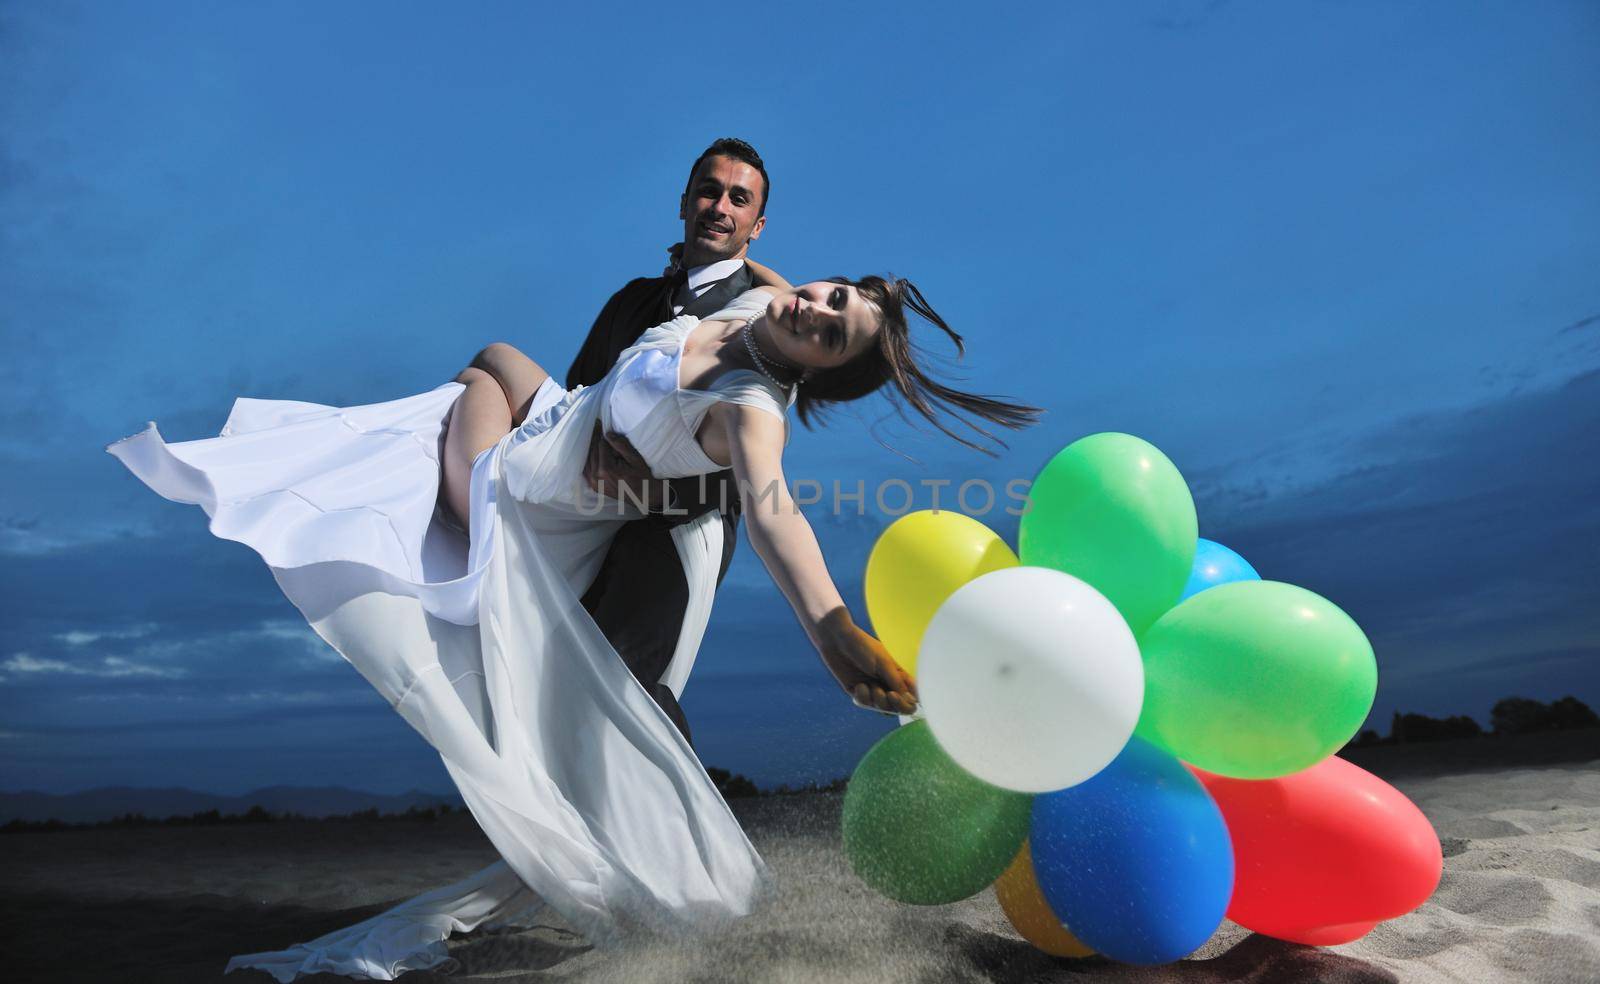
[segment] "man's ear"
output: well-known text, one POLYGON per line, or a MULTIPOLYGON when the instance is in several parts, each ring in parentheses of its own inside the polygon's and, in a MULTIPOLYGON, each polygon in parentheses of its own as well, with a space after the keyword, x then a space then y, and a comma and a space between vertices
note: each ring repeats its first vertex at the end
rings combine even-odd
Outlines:
POLYGON ((766 220, 765 216, 761 216, 756 221, 752 227, 752 231, 749 237, 749 241, 757 240, 764 227, 766 220))
POLYGON ((685 194, 680 195, 680 207, 678 215, 679 220, 687 220, 687 195, 685 194))

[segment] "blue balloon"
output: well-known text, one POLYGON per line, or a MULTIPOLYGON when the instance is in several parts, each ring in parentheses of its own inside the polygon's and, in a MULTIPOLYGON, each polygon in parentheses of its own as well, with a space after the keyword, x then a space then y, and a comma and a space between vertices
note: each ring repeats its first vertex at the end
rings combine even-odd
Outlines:
POLYGON ((1111 958, 1133 964, 1160 964, 1180 959, 1202 946, 1222 922, 1234 888, 1234 856, 1222 813, 1200 783, 1177 759, 1136 736, 1109 766, 1082 784, 1034 797, 1030 843, 1037 882, 1052 911, 1082 943, 1111 958))
POLYGON ((1199 537, 1191 574, 1178 601, 1180 602, 1208 588, 1237 581, 1260 580, 1260 576, 1243 557, 1222 544, 1199 537))

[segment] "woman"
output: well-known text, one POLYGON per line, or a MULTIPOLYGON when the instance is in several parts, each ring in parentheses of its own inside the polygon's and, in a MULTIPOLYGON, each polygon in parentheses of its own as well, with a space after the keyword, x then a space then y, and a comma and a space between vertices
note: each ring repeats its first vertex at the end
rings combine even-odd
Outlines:
POLYGON ((599 945, 636 931, 677 932, 748 913, 766 877, 765 868, 676 727, 632 676, 577 600, 598 570, 611 534, 647 504, 637 490, 592 487, 585 475, 594 430, 624 437, 657 477, 674 478, 735 468, 751 540, 830 670, 859 702, 892 712, 914 708, 914 687, 875 640, 852 624, 807 523, 790 502, 780 466, 790 404, 803 420, 883 387, 962 443, 938 415, 941 409, 1019 428, 1039 411, 946 388, 923 374, 911 356, 906 307, 960 341, 909 282, 870 278, 750 292, 711 319, 682 316, 646 332, 597 386, 565 391, 535 363, 506 346, 491 346, 454 382, 415 397, 355 409, 240 399, 219 438, 167 446, 153 426, 109 448, 156 492, 206 508, 214 533, 255 547, 315 630, 364 674, 435 748, 503 863, 353 927, 279 953, 237 957, 229 966, 256 966, 283 980, 320 970, 379 978, 448 961, 443 939, 481 924, 518 923, 546 904, 599 945), (434 513, 435 497, 467 533, 464 544, 434 513))

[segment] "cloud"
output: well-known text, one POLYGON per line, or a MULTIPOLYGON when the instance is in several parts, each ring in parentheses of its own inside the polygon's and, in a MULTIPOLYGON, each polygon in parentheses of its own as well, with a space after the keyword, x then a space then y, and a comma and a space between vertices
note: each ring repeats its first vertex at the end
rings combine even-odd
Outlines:
MULTIPOLYGON (((1351 614, 1374 642, 1380 661, 1380 714, 1394 704, 1437 712, 1475 710, 1510 692, 1558 688, 1600 696, 1600 618, 1592 602, 1600 593, 1600 565, 1593 560, 1600 541, 1600 460, 1586 451, 1600 429, 1600 370, 1578 370, 1540 386, 1486 388, 1475 402, 1400 415, 1363 430, 1309 429, 1290 431, 1269 446, 1186 472, 1197 501, 1202 534, 1240 550, 1268 578, 1293 582, 1324 595, 1351 614)), ((794 651, 771 645, 774 630, 785 633, 793 618, 745 543, 720 591, 696 679, 724 679, 776 671, 809 650, 796 630, 794 651)), ((859 602, 861 573, 874 541, 893 517, 874 514, 869 501, 867 516, 807 508, 832 576, 861 623, 867 621, 859 602)), ((1003 526, 989 522, 1015 544, 1015 518, 1003 526)))
POLYGON ((1518 392, 1475 406, 1408 416, 1364 435, 1288 449, 1321 465, 1319 481, 1304 483, 1272 461, 1209 477, 1198 499, 1202 533, 1238 549, 1268 578, 1289 581, 1321 593, 1351 614, 1374 642, 1380 661, 1380 708, 1397 703, 1452 711, 1514 692, 1570 687, 1592 697, 1600 690, 1600 662, 1590 658, 1600 637, 1600 615, 1592 601, 1600 592, 1600 565, 1593 559, 1600 540, 1600 459, 1586 452, 1600 428, 1600 371, 1590 370, 1546 389, 1518 392))
POLYGON ((342 658, 305 623, 274 619, 243 627, 165 639, 142 644, 136 649, 136 653, 174 662, 215 661, 240 652, 267 646, 288 657, 288 661, 300 666, 318 669, 326 665, 343 663, 342 658))
POLYGON ((124 535, 55 552, 6 557, 3 561, 5 591, 0 592, 0 651, 61 645, 54 637, 65 631, 109 634, 99 644, 130 650, 132 640, 112 637, 152 623, 152 614, 159 613, 160 629, 138 637, 149 640, 231 630, 289 620, 300 622, 298 614, 278 590, 268 569, 251 550, 230 542, 218 542, 199 521, 167 535, 140 537, 124 535))
POLYGON ((1186 36, 1208 25, 1227 4, 1229 0, 1187 0, 1174 4, 1164 5, 1162 14, 1150 16, 1144 20, 1145 25, 1159 32, 1167 32, 1186 36))
POLYGON ((107 629, 94 631, 76 630, 55 634, 54 639, 72 647, 80 647, 104 640, 119 640, 139 638, 149 635, 159 627, 153 622, 120 629, 107 629))
POLYGON ((54 659, 39 659, 26 652, 17 652, 0 665, 0 670, 18 674, 71 675, 111 678, 148 677, 178 680, 188 674, 180 667, 158 667, 115 656, 102 657, 98 662, 77 663, 54 659))
MULTIPOLYGON (((1590 527, 1600 520, 1593 491, 1600 483, 1600 460, 1583 452, 1600 425, 1600 370, 1589 370, 1544 390, 1518 393, 1462 409, 1446 409, 1404 417, 1359 435, 1325 444, 1306 443, 1286 449, 1280 458, 1237 464, 1230 474, 1204 476, 1195 484, 1203 505, 1202 520, 1302 540, 1293 530, 1304 522, 1335 524, 1350 534, 1377 526, 1432 541, 1451 553, 1470 548, 1486 528, 1521 545, 1590 527), (1282 467, 1297 461, 1316 461, 1319 468, 1282 467), (1314 481, 1301 478, 1309 472, 1319 475, 1314 481)), ((1507 571, 1504 554, 1497 557, 1502 566, 1476 572, 1490 577, 1507 571)))
POLYGON ((240 625, 220 624, 212 605, 191 601, 188 608, 165 612, 162 623, 122 622, 110 617, 104 625, 84 624, 66 632, 51 631, 48 622, 0 629, 12 657, 0 665, 7 686, 0 688, 0 720, 25 729, 143 723, 163 727, 203 710, 207 717, 240 719, 253 711, 284 712, 328 702, 348 703, 371 695, 370 687, 299 618, 266 618, 240 625))
MULTIPOLYGON (((264 690, 222 695, 199 690, 177 693, 128 691, 75 695, 72 702, 97 706, 93 718, 68 722, 43 722, 30 725, 26 730, 32 736, 99 735, 147 733, 180 733, 190 731, 265 724, 281 725, 287 722, 303 725, 337 720, 346 722, 370 718, 386 721, 393 712, 388 703, 364 684, 362 689, 348 688, 313 691, 264 690), (120 720, 106 715, 104 705, 113 704, 129 706, 142 700, 183 707, 179 715, 120 720), (235 705, 237 709, 222 713, 196 713, 205 710, 221 710, 220 705, 235 705)), ((406 726, 395 716, 402 729, 406 726)))

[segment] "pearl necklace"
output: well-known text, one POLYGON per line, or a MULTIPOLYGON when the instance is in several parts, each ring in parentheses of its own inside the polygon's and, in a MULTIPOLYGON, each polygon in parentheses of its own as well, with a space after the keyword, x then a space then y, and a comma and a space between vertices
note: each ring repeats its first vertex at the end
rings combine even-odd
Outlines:
POLYGON ((797 380, 792 383, 786 383, 779 379, 768 367, 777 363, 772 363, 761 355, 753 337, 753 323, 763 312, 759 311, 747 318, 741 331, 741 335, 748 351, 759 371, 781 387, 788 389, 798 385, 802 380, 797 380))

